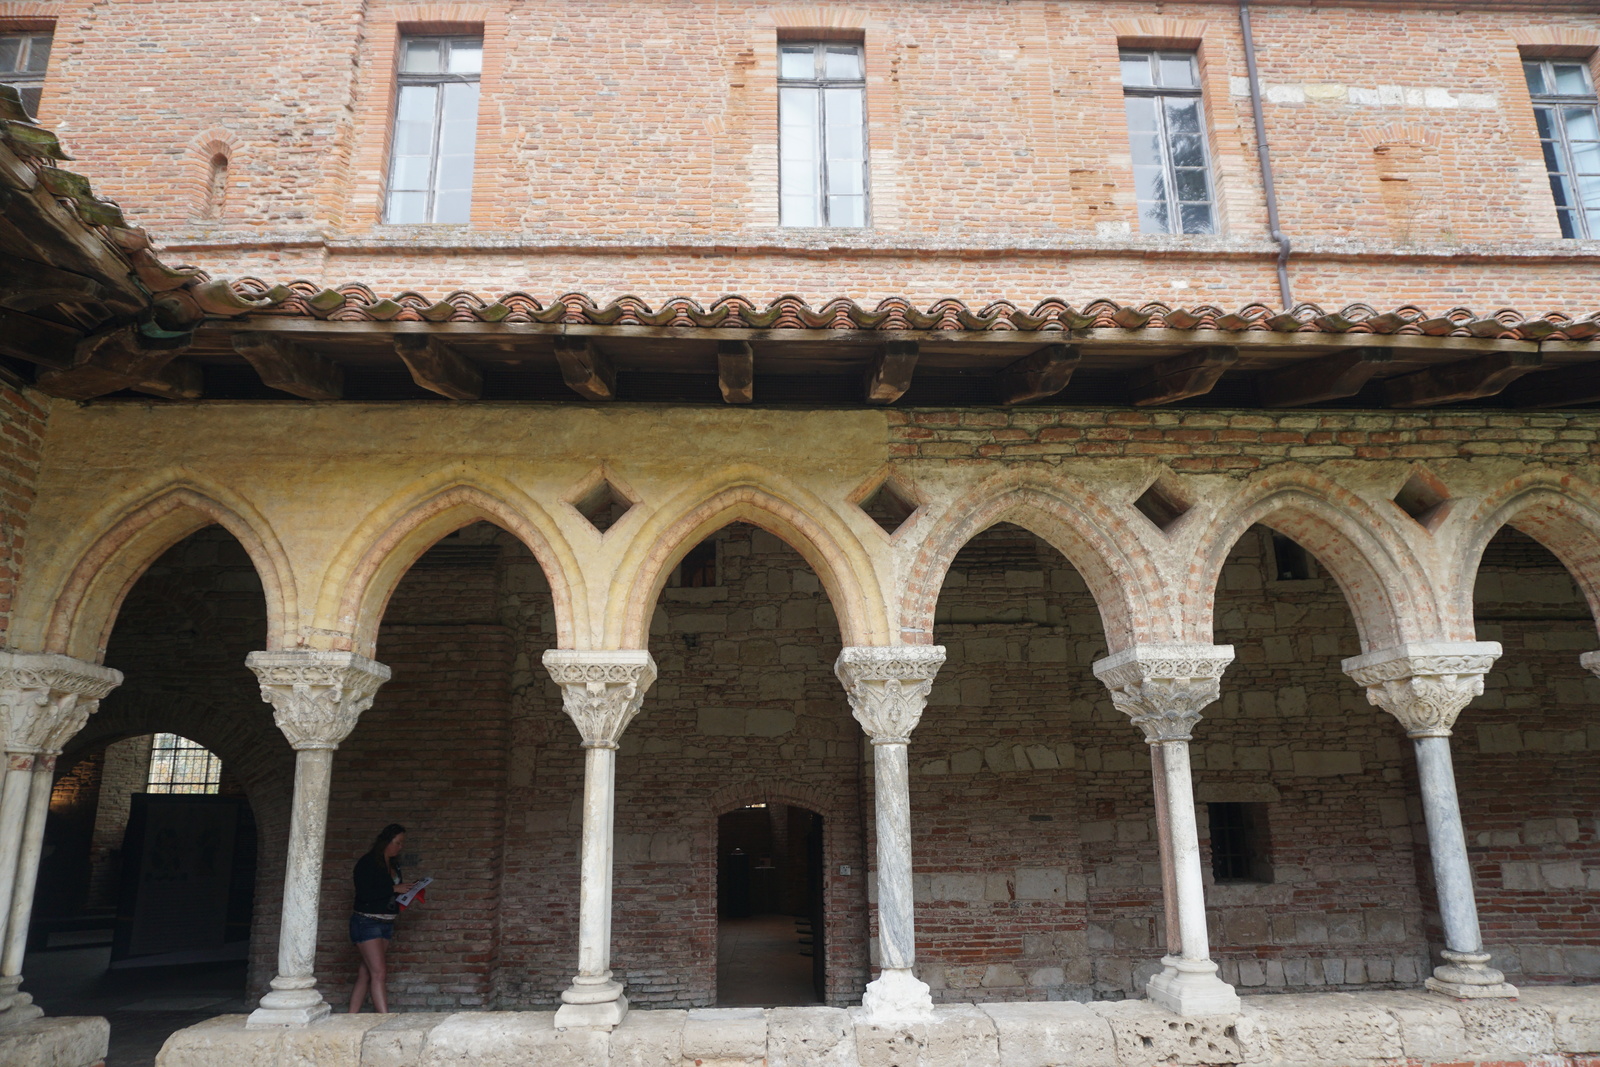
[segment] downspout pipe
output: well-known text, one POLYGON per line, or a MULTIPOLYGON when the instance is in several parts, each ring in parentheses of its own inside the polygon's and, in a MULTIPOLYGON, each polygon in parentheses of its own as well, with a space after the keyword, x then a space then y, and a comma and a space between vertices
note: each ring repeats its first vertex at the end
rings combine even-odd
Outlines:
POLYGON ((1288 271, 1288 263, 1291 252, 1291 241, 1281 228, 1275 188, 1275 182, 1263 112, 1262 99, 1250 15, 1249 0, 1239 0, 1239 19, 1243 37, 1259 162, 1262 176, 1270 235, 1278 246, 1276 267, 1281 303, 1286 312, 1294 307, 1288 271))

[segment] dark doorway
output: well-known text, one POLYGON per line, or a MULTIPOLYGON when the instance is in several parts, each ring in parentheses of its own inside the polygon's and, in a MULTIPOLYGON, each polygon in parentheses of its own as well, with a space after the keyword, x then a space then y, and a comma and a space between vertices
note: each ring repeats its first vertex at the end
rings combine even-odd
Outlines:
POLYGON ((779 803, 750 805, 722 815, 718 823, 718 1005, 723 1006, 784 1006, 822 1003, 825 998, 822 817, 807 809, 779 803))

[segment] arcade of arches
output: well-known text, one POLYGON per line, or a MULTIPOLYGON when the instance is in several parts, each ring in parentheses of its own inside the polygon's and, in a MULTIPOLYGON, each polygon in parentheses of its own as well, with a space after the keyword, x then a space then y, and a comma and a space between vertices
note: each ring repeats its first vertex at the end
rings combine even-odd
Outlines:
MULTIPOLYGON (((241 406, 177 477, 159 473, 160 440, 111 407, 59 411, 64 438, 83 443, 42 481, 28 537, 61 550, 27 560, 3 659, 9 759, 0 842, 10 909, 4 979, 11 1012, 31 1012, 21 965, 40 853, 52 838, 44 808, 75 755, 156 730, 181 733, 219 754, 259 838, 247 979, 259 1023, 304 1025, 346 998, 356 963, 343 934, 352 864, 381 824, 407 825, 406 869, 436 878, 426 904, 404 916, 392 952, 391 1002, 403 1010, 552 1007, 568 1025, 612 1027, 633 1007, 711 1007, 719 998, 719 818, 762 805, 787 813, 770 849, 795 865, 758 908, 801 930, 788 948, 817 980, 795 996, 897 1017, 939 1002, 1151 998, 1181 1014, 1232 1010, 1241 992, 1434 988, 1467 998, 1600 978, 1600 787, 1592 773, 1600 683, 1590 672, 1600 493, 1563 471, 1502 461, 1296 463, 1248 475, 1183 475, 1146 459, 985 465, 885 458, 883 413, 766 414, 819 453, 784 470, 725 463, 749 432, 713 413, 605 414, 639 433, 626 453, 591 413, 545 412, 542 440, 454 466, 354 449, 306 463, 334 409, 241 406), (106 498, 113 438, 121 470, 149 461, 152 482, 106 498), (695 442, 689 460, 667 464, 661 434, 695 442)), ((398 415, 373 407, 368 428, 382 442, 398 415)))

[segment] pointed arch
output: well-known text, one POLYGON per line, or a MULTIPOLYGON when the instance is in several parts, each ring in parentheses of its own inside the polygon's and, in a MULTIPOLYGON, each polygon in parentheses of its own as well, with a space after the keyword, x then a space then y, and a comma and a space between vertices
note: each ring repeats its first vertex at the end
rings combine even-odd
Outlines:
POLYGON ((1600 488, 1568 474, 1542 470, 1518 476, 1487 496, 1466 520, 1466 528, 1449 571, 1447 618, 1466 641, 1474 638, 1474 588, 1482 557, 1491 539, 1507 525, 1537 540, 1563 564, 1585 597, 1600 629, 1600 488))
POLYGON ((1190 567, 1183 597, 1191 609, 1188 640, 1211 642, 1216 593, 1223 566, 1236 544, 1250 527, 1259 523, 1286 535, 1310 551, 1334 578, 1350 607, 1364 651, 1374 651, 1441 635, 1441 617, 1428 574, 1390 520, 1357 495, 1308 470, 1275 472, 1248 484, 1237 497, 1221 506, 1211 527, 1201 534, 1202 549, 1190 567))
POLYGON ((370 656, 374 654, 379 623, 401 578, 424 552, 445 535, 479 520, 489 522, 514 535, 530 550, 543 571, 551 590, 559 647, 571 648, 576 634, 585 632, 586 601, 579 562, 550 516, 535 501, 510 484, 476 472, 453 471, 424 485, 398 493, 362 522, 336 554, 324 577, 315 613, 319 623, 333 633, 333 648, 370 656))
POLYGON ((987 481, 950 506, 938 519, 913 562, 901 606, 902 635, 906 643, 932 643, 935 609, 945 578, 958 553, 974 537, 999 523, 1012 523, 1047 541, 1080 573, 1095 599, 1111 653, 1141 642, 1176 641, 1180 623, 1176 606, 1168 602, 1158 581, 1158 572, 1138 533, 1130 528, 1125 518, 1087 487, 1060 478, 1049 482, 1030 474, 1008 472, 987 481))
POLYGON ((748 471, 725 477, 718 486, 688 490, 653 514, 631 544, 610 595, 606 620, 607 647, 645 648, 651 616, 669 574, 688 551, 718 529, 735 522, 747 522, 775 535, 797 551, 816 573, 832 603, 845 644, 886 644, 889 633, 887 614, 873 566, 863 546, 821 500, 764 472, 748 471))
POLYGON ((143 494, 85 524, 80 548, 69 547, 60 556, 75 561, 58 584, 52 586, 41 647, 98 663, 103 659, 107 640, 127 592, 157 558, 187 536, 208 525, 221 525, 240 543, 249 556, 261 582, 266 604, 268 650, 285 647, 298 610, 294 576, 289 559, 267 521, 245 499, 214 487, 199 485, 187 479, 143 494))

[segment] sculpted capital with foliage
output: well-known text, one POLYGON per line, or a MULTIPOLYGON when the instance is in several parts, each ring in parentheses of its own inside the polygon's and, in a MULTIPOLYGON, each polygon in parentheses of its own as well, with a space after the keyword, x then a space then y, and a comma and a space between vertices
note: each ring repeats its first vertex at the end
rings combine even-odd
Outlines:
POLYGON ((556 649, 545 652, 543 661, 553 680, 561 687, 564 709, 579 730, 584 748, 618 748, 623 732, 640 710, 644 695, 658 674, 653 658, 645 650, 577 651, 556 649))
POLYGON ((336 749, 354 728, 361 713, 370 707, 380 686, 391 677, 388 666, 350 652, 291 650, 279 652, 251 652, 246 663, 257 676, 263 701, 272 705, 275 721, 295 750, 336 749))

